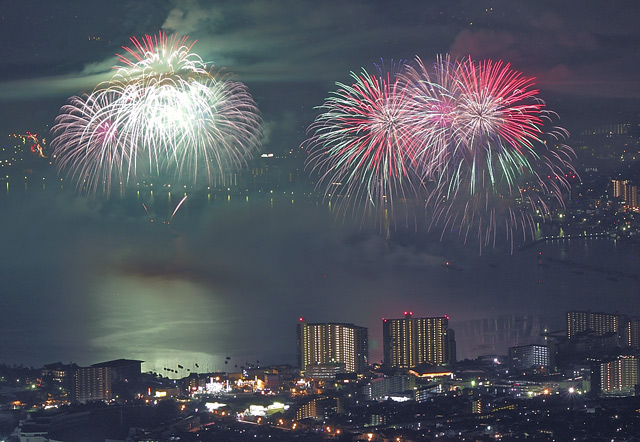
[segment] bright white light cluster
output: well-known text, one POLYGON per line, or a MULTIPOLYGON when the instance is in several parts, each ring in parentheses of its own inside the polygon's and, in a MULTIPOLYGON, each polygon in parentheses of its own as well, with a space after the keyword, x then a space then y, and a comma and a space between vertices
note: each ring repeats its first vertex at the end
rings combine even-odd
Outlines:
POLYGON ((52 143, 58 168, 66 170, 77 182, 78 189, 93 192, 101 190, 109 195, 112 185, 118 185, 122 192, 129 181, 140 175, 156 176, 165 173, 173 174, 177 179, 195 185, 199 176, 205 175, 210 185, 214 175, 241 167, 259 146, 261 135, 261 120, 255 103, 244 84, 233 80, 230 75, 209 69, 199 56, 190 52, 193 43, 187 42, 187 37, 167 36, 161 32, 156 37, 147 36, 141 41, 132 37, 133 48, 124 47, 128 56, 119 55, 122 64, 109 81, 101 84, 89 95, 72 97, 61 110, 53 129, 54 139, 52 143))

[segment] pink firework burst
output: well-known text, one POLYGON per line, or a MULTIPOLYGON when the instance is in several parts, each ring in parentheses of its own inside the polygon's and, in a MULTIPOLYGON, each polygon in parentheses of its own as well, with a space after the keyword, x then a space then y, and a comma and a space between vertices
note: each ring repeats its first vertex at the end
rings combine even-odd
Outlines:
POLYGON ((416 173, 415 154, 420 145, 419 137, 412 125, 412 116, 403 84, 395 74, 395 70, 385 71, 381 68, 376 76, 363 69, 360 74, 350 73, 354 83, 350 85, 337 83, 338 89, 319 107, 323 111, 309 128, 313 135, 303 144, 311 152, 307 164, 319 174, 318 186, 323 186, 326 198, 337 203, 343 208, 362 209, 364 214, 374 209, 382 218, 381 227, 389 227, 389 208, 393 208, 396 199, 405 199, 416 195, 420 182, 416 173))

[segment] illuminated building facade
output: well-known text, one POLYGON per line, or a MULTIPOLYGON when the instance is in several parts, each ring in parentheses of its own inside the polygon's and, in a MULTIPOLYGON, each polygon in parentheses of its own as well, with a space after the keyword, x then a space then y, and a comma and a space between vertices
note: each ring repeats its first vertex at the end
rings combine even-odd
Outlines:
POLYGON ((574 311, 567 313, 567 335, 569 339, 575 339, 578 335, 587 333, 593 336, 607 337, 605 336, 615 335, 616 339, 614 347, 630 347, 636 349, 640 349, 640 318, 623 315, 597 312, 584 312, 574 311))
POLYGON ((368 332, 367 328, 345 323, 308 323, 301 317, 297 326, 298 357, 301 370, 306 370, 308 366, 332 364, 337 365, 343 365, 345 372, 363 373, 367 368, 369 355, 368 340, 368 332))
POLYGON ((79 402, 102 401, 110 400, 113 396, 113 387, 115 384, 132 382, 141 374, 141 362, 143 361, 121 359, 95 364, 89 367, 79 367, 74 371, 71 386, 71 395, 74 401, 79 402))
POLYGON ((141 373, 141 367, 142 361, 126 359, 120 359, 91 365, 94 367, 105 367, 110 369, 113 382, 131 382, 137 379, 141 373))
POLYGON ((319 418, 317 410, 317 399, 313 399, 303 404, 302 404, 296 412, 296 420, 302 420, 307 418, 311 418, 315 419, 319 418))
POLYGON ((548 346, 532 344, 533 345, 528 345, 512 347, 509 348, 509 369, 513 371, 520 371, 539 370, 547 368, 549 365, 549 353, 548 346))
POLYGON ((364 395, 370 400, 384 400, 390 396, 390 395, 403 393, 409 390, 413 391, 416 385, 416 380, 415 376, 410 376, 404 375, 402 376, 394 376, 374 379, 367 385, 363 389, 364 395))
POLYGON ((308 364, 305 370, 305 378, 309 379, 320 380, 327 380, 336 379, 336 377, 339 373, 343 372, 344 364, 308 364))
POLYGON ((578 333, 589 332, 595 335, 600 336, 610 333, 615 333, 622 336, 622 329, 625 324, 625 320, 622 315, 597 312, 583 311, 571 311, 567 313, 567 337, 570 339, 575 338, 578 333))
POLYGON ((62 364, 61 362, 57 362, 52 364, 44 365, 41 371, 43 378, 49 378, 53 381, 60 383, 65 386, 69 388, 73 374, 79 367, 75 364, 62 364))
POLYGON ((302 420, 308 418, 320 420, 324 419, 333 414, 339 414, 344 413, 344 407, 341 398, 319 397, 302 404, 296 412, 296 420, 302 420))
POLYGON ((453 337, 453 331, 448 328, 448 317, 413 318, 411 312, 405 312, 405 319, 383 319, 383 341, 384 361, 385 365, 398 368, 412 368, 424 363, 439 365, 448 365, 455 362, 455 341, 453 337))
POLYGON ((628 320, 627 327, 627 332, 625 333, 626 343, 627 346, 637 349, 640 349, 640 318, 636 317, 633 317, 628 320))
POLYGON ((600 364, 600 377, 602 394, 632 395, 635 395, 635 388, 639 383, 639 368, 638 359, 634 356, 619 356, 611 361, 600 364))
POLYGON ((631 124, 627 123, 619 123, 613 124, 601 125, 595 128, 582 132, 581 135, 603 135, 609 137, 614 136, 625 135, 630 134, 631 124))
POLYGON ((638 188, 638 186, 634 185, 627 180, 612 180, 613 191, 613 195, 615 198, 619 198, 625 202, 626 202, 629 207, 636 209, 640 208, 640 194, 638 188))
POLYGON ((112 371, 107 367, 93 367, 84 367, 78 368, 73 377, 72 388, 72 396, 75 402, 107 401, 112 398, 112 392, 111 388, 112 382, 112 371))

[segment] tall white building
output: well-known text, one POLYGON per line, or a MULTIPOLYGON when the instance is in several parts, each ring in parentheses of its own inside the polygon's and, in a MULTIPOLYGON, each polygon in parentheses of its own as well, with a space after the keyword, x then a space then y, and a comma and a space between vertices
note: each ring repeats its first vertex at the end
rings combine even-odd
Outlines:
POLYGON ((508 357, 509 369, 512 371, 525 371, 546 369, 549 365, 549 354, 548 347, 543 345, 532 344, 530 345, 518 346, 509 348, 509 359, 508 357))

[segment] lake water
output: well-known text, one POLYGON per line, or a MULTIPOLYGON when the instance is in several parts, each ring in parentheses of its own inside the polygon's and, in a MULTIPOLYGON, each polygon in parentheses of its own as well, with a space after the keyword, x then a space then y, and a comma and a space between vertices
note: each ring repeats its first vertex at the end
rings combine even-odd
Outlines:
POLYGON ((240 195, 222 193, 191 195, 170 219, 183 193, 145 193, 107 202, 49 189, 44 191, 11 192, 0 197, 2 289, 0 296, 0 362, 40 365, 57 361, 90 364, 116 358, 143 359, 143 370, 178 377, 192 371, 235 370, 253 363, 295 363, 295 326, 300 315, 312 322, 349 322, 369 328, 372 361, 382 359, 382 317, 401 317, 403 310, 412 310, 415 317, 449 315, 458 340, 458 358, 505 352, 507 347, 539 341, 542 331, 563 329, 566 310, 618 311, 640 315, 640 282, 631 276, 640 274, 638 246, 606 240, 569 240, 543 243, 511 254, 507 245, 485 250, 481 256, 473 245, 465 245, 456 237, 439 240, 439 235, 412 231, 392 233, 390 238, 348 220, 337 222, 324 204, 295 193, 240 195))

